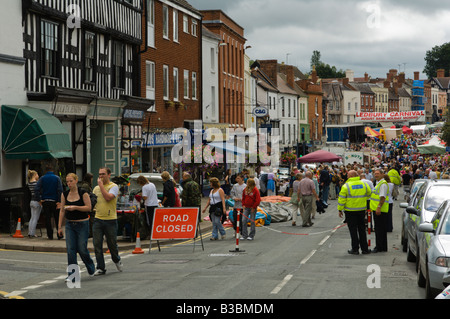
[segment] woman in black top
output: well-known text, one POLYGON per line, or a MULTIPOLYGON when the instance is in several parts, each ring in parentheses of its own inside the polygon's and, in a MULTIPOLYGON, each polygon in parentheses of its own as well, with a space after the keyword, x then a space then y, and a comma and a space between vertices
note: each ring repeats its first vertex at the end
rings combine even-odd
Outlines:
POLYGON ((161 177, 163 181, 163 199, 161 204, 165 207, 174 207, 175 205, 175 186, 173 182, 170 178, 170 174, 168 172, 164 171, 161 175, 161 177))
POLYGON ((90 276, 93 276, 95 271, 95 266, 88 250, 87 245, 89 234, 89 213, 91 210, 91 203, 89 194, 80 188, 77 187, 78 179, 77 175, 71 173, 67 175, 66 180, 69 190, 65 192, 61 195, 61 205, 58 229, 58 235, 62 236, 62 221, 65 216, 66 220, 65 233, 66 237, 66 243, 68 258, 68 276, 67 281, 72 281, 71 274, 76 271, 73 267, 77 267, 77 253, 79 254, 87 269, 90 276))

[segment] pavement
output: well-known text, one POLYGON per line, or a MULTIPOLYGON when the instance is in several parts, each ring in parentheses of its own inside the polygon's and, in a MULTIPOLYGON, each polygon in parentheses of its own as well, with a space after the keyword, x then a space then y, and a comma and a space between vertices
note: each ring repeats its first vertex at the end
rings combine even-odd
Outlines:
MULTIPOLYGON (((12 238, 13 234, 5 233, 0 233, 0 249, 9 250, 44 252, 49 252, 66 253, 66 243, 65 239, 58 240, 55 235, 53 240, 48 240, 45 227, 41 229, 42 231, 42 237, 32 238, 27 237, 28 231, 26 227, 23 227, 21 232, 24 238, 12 238)), ((136 248, 136 242, 134 242, 129 239, 123 239, 122 236, 118 236, 118 243, 119 251, 130 250, 136 248)), ((202 215, 202 222, 200 222, 200 229, 203 236, 212 229, 212 223, 208 220, 204 220, 205 217, 209 215, 208 211, 202 215)), ((144 249, 149 247, 150 243, 149 239, 145 240, 141 239, 141 247, 144 249)), ((94 253, 92 238, 89 238, 88 243, 88 248, 90 252, 94 253)), ((208 198, 204 197, 202 200, 202 208, 206 206, 208 198)), ((160 241, 160 246, 170 242, 174 241, 160 241)), ((152 247, 157 246, 157 242, 152 240, 152 247)), ((36 235, 40 236, 40 232, 37 228, 36 235)), ((104 250, 107 250, 106 243, 104 243, 104 250)))

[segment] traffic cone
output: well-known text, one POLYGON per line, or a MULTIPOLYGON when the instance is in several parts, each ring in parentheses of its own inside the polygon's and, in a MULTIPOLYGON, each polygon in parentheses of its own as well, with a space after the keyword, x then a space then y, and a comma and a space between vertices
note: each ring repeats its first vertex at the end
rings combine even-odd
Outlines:
POLYGON ((144 252, 141 247, 140 237, 140 233, 138 231, 137 233, 136 242, 136 246, 134 252, 133 250, 132 254, 144 254, 144 252))
POLYGON ((19 218, 18 221, 16 229, 16 233, 11 237, 15 238, 24 238, 24 237, 21 232, 21 218, 19 218))

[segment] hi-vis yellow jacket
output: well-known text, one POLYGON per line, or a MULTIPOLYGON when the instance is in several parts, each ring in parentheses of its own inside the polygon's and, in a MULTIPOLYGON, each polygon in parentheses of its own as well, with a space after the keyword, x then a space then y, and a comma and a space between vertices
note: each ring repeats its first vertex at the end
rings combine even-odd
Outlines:
POLYGON ((380 189, 382 184, 386 184, 388 187, 388 191, 386 196, 385 201, 381 208, 381 212, 384 213, 388 213, 389 211, 389 195, 388 197, 389 191, 389 187, 387 182, 383 179, 379 182, 377 182, 377 184, 375 188, 372 193, 370 200, 370 209, 374 212, 375 212, 379 204, 380 200, 380 189))
POLYGON ((353 177, 348 179, 346 183, 343 185, 339 194, 338 205, 338 210, 350 212, 355 211, 363 211, 367 210, 367 202, 371 195, 371 190, 369 186, 365 183, 360 180, 360 177, 353 177))
POLYGON ((387 176, 388 175, 391 181, 394 185, 400 185, 401 183, 401 178, 397 170, 393 169, 392 169, 388 172, 387 176))

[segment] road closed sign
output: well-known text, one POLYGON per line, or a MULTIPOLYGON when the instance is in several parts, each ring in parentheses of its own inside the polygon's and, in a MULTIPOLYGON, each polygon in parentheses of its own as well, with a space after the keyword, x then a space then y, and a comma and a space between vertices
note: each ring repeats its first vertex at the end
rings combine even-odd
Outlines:
POLYGON ((191 239, 195 238, 198 221, 199 208, 184 208, 178 207, 176 208, 156 208, 154 214, 152 230, 152 240, 179 239, 191 239))

